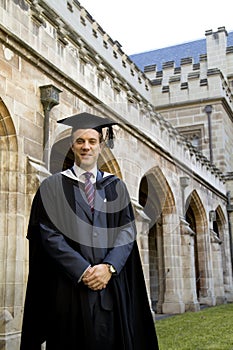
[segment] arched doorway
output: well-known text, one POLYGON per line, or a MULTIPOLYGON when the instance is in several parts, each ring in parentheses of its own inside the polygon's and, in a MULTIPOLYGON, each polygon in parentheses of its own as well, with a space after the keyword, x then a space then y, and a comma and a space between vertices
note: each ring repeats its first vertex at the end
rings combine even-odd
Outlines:
POLYGON ((210 246, 207 221, 205 210, 200 198, 196 190, 194 190, 189 196, 186 202, 185 209, 185 220, 189 223, 190 227, 195 234, 194 237, 194 264, 195 268, 196 290, 197 297, 199 302, 205 304, 211 304, 210 298, 211 300, 211 289, 209 285, 210 281, 209 281, 211 273, 210 274, 211 269, 210 246))
POLYGON ((1 324, 0 331, 1 335, 0 344, 0 348, 4 348, 11 333, 14 335, 14 342, 17 342, 17 334, 19 338, 21 314, 23 302, 24 280, 24 263, 25 263, 23 254, 25 241, 24 220, 22 214, 24 209, 22 201, 22 188, 19 189, 23 174, 19 173, 18 168, 18 148, 15 128, 12 119, 8 110, 2 99, 0 97, 0 205, 0 220, 1 224, 0 229, 0 258, 1 274, 0 289, 1 301, 0 314, 1 324))
POLYGON ((197 233, 196 226, 196 222, 194 212, 191 206, 188 206, 188 208, 186 212, 186 220, 188 223, 191 229, 195 234, 193 237, 194 237, 194 266, 196 286, 196 292, 197 298, 199 298, 200 290, 200 273, 199 262, 198 251, 197 236, 196 231, 197 233))
POLYGON ((175 205, 172 193, 167 181, 162 172, 157 166, 145 174, 141 179, 139 191, 139 203, 144 209, 145 214, 149 217, 150 221, 148 238, 149 248, 149 268, 151 307, 157 313, 162 313, 162 307, 164 300, 164 295, 166 287, 166 277, 164 255, 164 234, 163 229, 166 221, 165 216, 167 218, 173 214, 175 205))
POLYGON ((229 244, 229 239, 228 232, 227 221, 224 214, 222 209, 219 204, 215 211, 216 214, 215 219, 213 222, 213 231, 214 231, 221 242, 221 247, 222 267, 222 271, 224 283, 225 286, 226 285, 230 282, 228 282, 229 276, 229 272, 227 266, 230 262, 230 258, 229 249, 230 251, 229 244))

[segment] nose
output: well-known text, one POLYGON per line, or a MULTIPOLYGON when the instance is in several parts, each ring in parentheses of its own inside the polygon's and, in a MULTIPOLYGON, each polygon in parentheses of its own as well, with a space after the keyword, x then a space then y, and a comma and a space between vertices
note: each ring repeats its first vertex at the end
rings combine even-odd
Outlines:
POLYGON ((89 141, 87 140, 85 140, 82 145, 82 149, 89 149, 90 147, 89 141))

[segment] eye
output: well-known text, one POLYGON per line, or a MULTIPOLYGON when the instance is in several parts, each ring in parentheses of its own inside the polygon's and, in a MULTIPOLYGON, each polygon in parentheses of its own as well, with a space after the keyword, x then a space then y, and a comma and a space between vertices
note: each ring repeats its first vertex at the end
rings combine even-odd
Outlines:
POLYGON ((82 144, 83 142, 83 140, 81 139, 76 139, 75 142, 77 144, 82 144))
POLYGON ((93 139, 89 140, 89 143, 93 145, 94 145, 98 142, 97 141, 96 139, 93 139))

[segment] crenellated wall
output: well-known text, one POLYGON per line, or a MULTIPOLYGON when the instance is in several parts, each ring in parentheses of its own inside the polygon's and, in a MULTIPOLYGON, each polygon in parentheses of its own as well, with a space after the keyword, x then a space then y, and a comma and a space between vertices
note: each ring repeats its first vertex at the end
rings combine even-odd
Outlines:
POLYGON ((199 62, 194 62, 194 58, 190 57, 185 57, 180 60, 180 65, 176 66, 174 61, 164 62, 161 71, 157 71, 156 64, 144 67, 144 72, 149 79, 153 87, 153 103, 159 108, 166 104, 188 103, 190 101, 197 101, 202 98, 204 99, 220 97, 224 98, 232 109, 232 95, 231 86, 229 86, 229 78, 231 78, 233 71, 233 66, 232 62, 233 54, 233 47, 227 47, 227 43, 226 39, 228 35, 224 27, 220 27, 217 32, 210 31, 206 31, 206 42, 207 54, 200 55, 199 62))
POLYGON ((233 159, 232 154, 233 140, 231 136, 233 132, 233 84, 233 47, 227 47, 227 33, 224 27, 220 27, 215 33, 212 30, 206 31, 206 54, 200 55, 199 62, 194 62, 194 58, 190 57, 181 59, 180 66, 176 67, 174 61, 164 62, 162 71, 156 71, 156 64, 145 67, 144 71, 152 85, 152 96, 156 111, 158 112, 175 127, 180 131, 187 129, 199 129, 201 136, 201 150, 204 156, 210 159, 210 147, 212 148, 213 158, 213 162, 224 173, 232 172, 233 166, 233 159), (208 122, 208 117, 205 109, 207 104, 212 106, 211 118, 208 122))

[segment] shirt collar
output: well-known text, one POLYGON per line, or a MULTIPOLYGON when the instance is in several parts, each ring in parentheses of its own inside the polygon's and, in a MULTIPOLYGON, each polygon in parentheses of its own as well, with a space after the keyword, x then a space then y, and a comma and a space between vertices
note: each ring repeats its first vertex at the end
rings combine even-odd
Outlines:
MULTIPOLYGON (((84 172, 85 174, 87 171, 76 165, 78 164, 74 163, 73 170, 79 181, 84 182, 85 180, 84 172)), ((93 182, 96 182, 97 172, 97 166, 96 166, 92 169, 88 171, 94 175, 91 177, 91 181, 93 182)))

